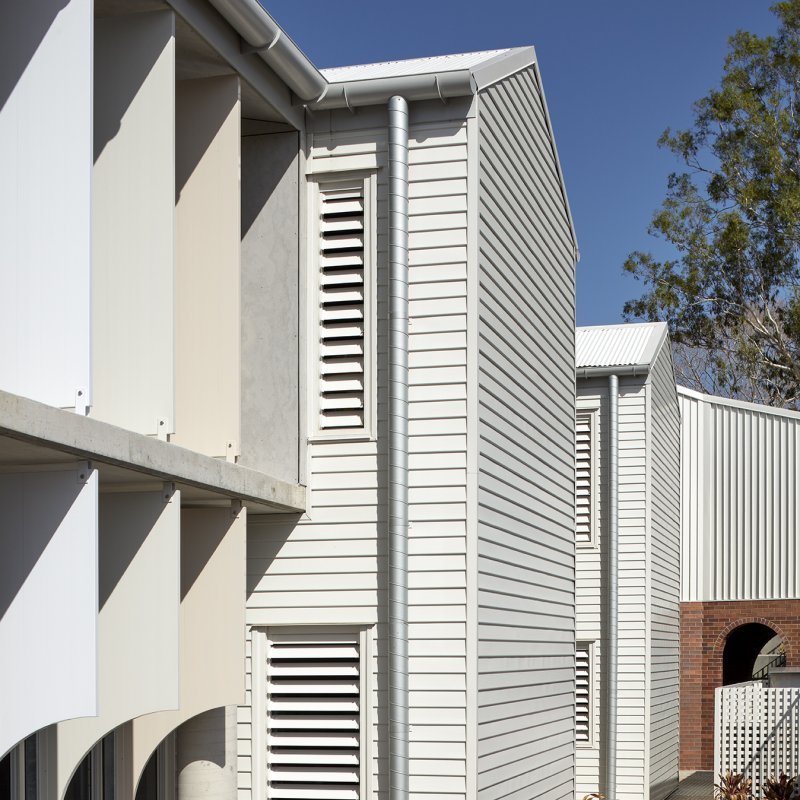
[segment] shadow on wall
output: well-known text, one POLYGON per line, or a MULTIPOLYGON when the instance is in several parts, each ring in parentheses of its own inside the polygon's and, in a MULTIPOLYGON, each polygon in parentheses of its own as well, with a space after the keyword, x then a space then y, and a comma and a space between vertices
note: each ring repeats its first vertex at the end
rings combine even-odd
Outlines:
POLYGON ((4 107, 8 100, 60 12, 69 4, 69 0, 51 0, 47 2, 38 0, 34 2, 4 4, 0 18, 0 112, 4 107))

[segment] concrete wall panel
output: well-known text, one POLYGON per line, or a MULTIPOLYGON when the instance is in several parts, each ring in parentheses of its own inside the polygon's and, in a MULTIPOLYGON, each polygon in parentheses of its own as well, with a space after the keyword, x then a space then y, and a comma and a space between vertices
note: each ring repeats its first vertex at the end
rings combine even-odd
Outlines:
POLYGON ((242 142, 242 422, 241 463, 289 481, 298 481, 299 397, 298 288, 298 191, 298 134, 293 132, 245 137, 242 142))

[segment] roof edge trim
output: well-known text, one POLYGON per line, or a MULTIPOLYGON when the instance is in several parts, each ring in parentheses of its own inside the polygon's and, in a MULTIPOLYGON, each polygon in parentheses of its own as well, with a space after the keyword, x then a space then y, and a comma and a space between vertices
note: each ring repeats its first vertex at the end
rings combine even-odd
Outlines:
POLYGON ((678 384, 677 389, 678 395, 715 405, 731 407, 753 412, 774 415, 800 421, 800 412, 768 405, 703 393, 678 384))

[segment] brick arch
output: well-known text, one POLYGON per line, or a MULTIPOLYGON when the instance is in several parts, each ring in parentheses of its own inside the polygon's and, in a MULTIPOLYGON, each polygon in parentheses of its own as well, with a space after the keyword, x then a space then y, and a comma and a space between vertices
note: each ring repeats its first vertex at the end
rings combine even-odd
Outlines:
POLYGON ((774 631, 776 635, 780 636, 785 648, 787 663, 794 663, 794 648, 789 637, 780 626, 768 618, 756 616, 741 617, 729 623, 718 633, 713 646, 713 654, 716 659, 718 652, 720 659, 729 635, 735 630, 743 625, 755 623, 764 625, 774 631))
POLYGON ((680 763, 682 770, 713 770, 714 702, 714 688, 722 685, 723 652, 725 643, 732 631, 745 624, 758 623, 767 626, 783 639, 788 667, 800 667, 800 598, 792 599, 735 601, 681 602, 680 741, 681 750, 680 763))

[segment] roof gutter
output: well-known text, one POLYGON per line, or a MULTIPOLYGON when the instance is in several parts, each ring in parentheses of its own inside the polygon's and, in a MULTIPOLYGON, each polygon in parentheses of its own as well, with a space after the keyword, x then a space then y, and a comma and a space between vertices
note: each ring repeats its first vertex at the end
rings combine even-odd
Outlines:
POLYGON ((650 371, 651 364, 638 364, 634 365, 581 367, 576 368, 576 377, 580 379, 609 377, 613 375, 621 377, 641 377, 647 375, 650 371))
POLYGON ((208 0, 242 38, 242 53, 256 52, 303 103, 321 100, 328 88, 328 82, 294 42, 263 7, 255 0, 208 0))
POLYGON ((352 109, 358 106, 382 105, 387 103, 392 96, 401 95, 409 102, 424 100, 437 100, 445 101, 450 98, 473 95, 477 88, 472 71, 465 69, 411 76, 397 76, 375 79, 347 81, 329 84, 328 89, 323 97, 308 104, 310 110, 352 109))

